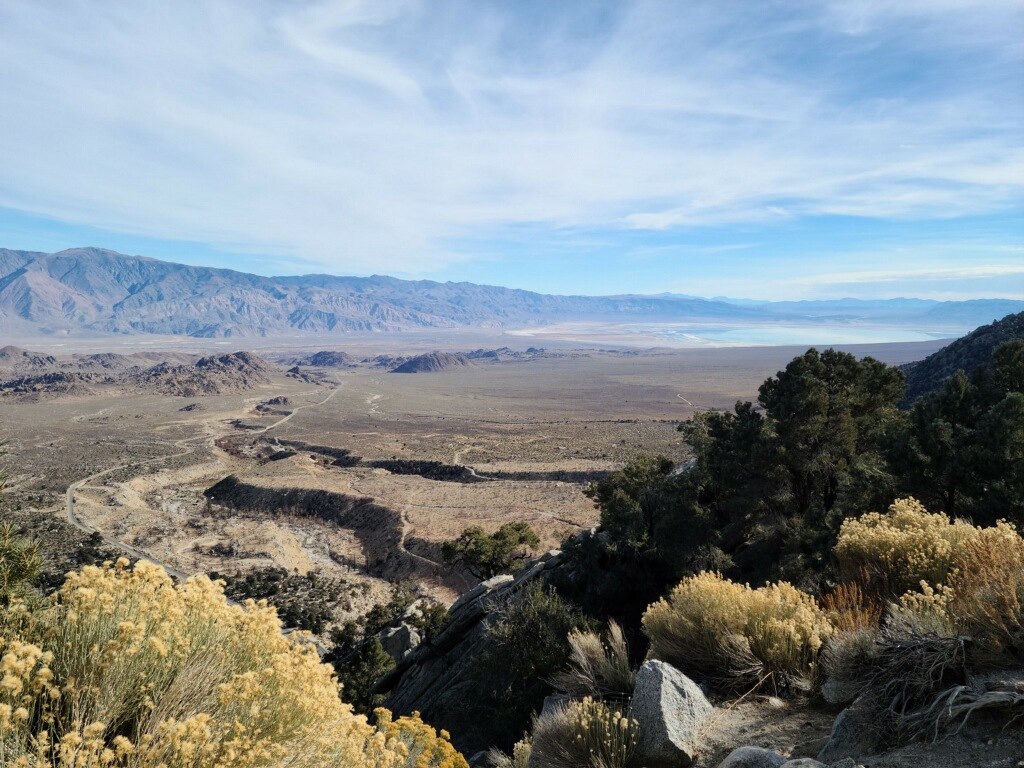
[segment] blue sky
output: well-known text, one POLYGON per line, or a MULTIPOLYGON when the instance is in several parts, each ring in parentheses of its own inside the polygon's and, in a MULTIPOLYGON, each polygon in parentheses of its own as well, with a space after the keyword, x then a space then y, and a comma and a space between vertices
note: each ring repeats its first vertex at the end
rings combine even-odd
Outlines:
POLYGON ((394 0, 97 3, 0 3, 0 247, 50 251, 80 244, 266 274, 330 272, 485 282, 559 293, 671 292, 775 299, 840 297, 1024 298, 1024 5, 1017 0, 917 0, 606 2, 394 0))

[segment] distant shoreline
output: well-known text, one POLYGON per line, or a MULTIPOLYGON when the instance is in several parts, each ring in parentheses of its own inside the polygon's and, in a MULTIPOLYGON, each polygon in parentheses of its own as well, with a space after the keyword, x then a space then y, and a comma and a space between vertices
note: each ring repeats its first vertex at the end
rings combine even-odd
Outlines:
POLYGON ((310 353, 325 350, 343 350, 355 356, 373 356, 379 354, 417 354, 429 351, 465 352, 477 349, 494 349, 506 346, 519 351, 539 347, 561 352, 576 351, 589 354, 612 353, 671 355, 700 358, 726 358, 738 355, 759 357, 797 354, 812 346, 820 348, 835 347, 861 356, 870 355, 888 363, 901 363, 922 359, 946 345, 956 337, 912 341, 761 344, 674 344, 661 338, 640 333, 593 333, 553 331, 550 326, 525 329, 434 329, 410 332, 270 337, 204 338, 146 335, 74 337, 21 337, 0 335, 3 342, 33 351, 59 356, 79 354, 150 352, 184 352, 198 355, 246 350, 259 353, 279 351, 310 353))

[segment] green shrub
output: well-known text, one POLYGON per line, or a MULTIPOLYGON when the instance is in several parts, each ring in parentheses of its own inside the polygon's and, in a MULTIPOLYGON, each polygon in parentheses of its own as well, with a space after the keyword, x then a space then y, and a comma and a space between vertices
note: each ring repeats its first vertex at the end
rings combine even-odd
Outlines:
POLYGON ((395 661, 383 648, 379 640, 374 636, 362 644, 341 662, 335 663, 335 669, 342 687, 341 694, 342 700, 352 705, 355 712, 368 716, 385 703, 386 697, 373 693, 373 687, 378 680, 395 667, 395 661))
POLYGON ((540 544, 540 539, 529 524, 522 522, 505 523, 494 533, 487 535, 479 525, 466 528, 458 539, 443 542, 442 553, 446 563, 462 566, 478 579, 485 580, 502 573, 513 573, 521 567, 540 544))
POLYGON ((0 606, 6 605, 13 599, 24 598, 39 571, 40 561, 37 544, 15 537, 13 527, 6 521, 0 524, 0 606))
POLYGON ((808 687, 815 671, 815 661, 824 641, 833 631, 828 619, 812 597, 783 582, 756 589, 731 582, 714 573, 704 572, 683 580, 672 592, 670 596, 649 607, 643 619, 644 628, 651 642, 650 656, 667 662, 694 676, 701 677, 731 689, 767 686, 779 689, 808 687))

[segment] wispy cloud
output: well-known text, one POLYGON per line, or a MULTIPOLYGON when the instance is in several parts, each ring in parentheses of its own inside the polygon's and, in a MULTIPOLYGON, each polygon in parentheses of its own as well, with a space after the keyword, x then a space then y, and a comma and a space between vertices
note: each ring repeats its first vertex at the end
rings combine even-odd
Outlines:
POLYGON ((983 265, 970 267, 954 268, 899 270, 881 270, 839 273, 829 273, 793 280, 797 283, 818 285, 823 284, 834 285, 874 283, 888 283, 912 281, 961 281, 1024 275, 1024 265, 983 265))
POLYGON ((445 244, 515 225, 657 231, 787 221, 825 214, 887 220, 945 218, 997 213, 1020 205, 1024 186, 1023 105, 1017 97, 1023 52, 1021 5, 1009 0, 909 0, 899 3, 847 0, 815 4, 723 2, 421 2, 401 0, 98 3, 71 0, 61 3, 4 3, 0 10, 0 206, 118 231, 211 243, 220 248, 275 254, 283 264, 300 257, 334 271, 426 273, 474 256, 445 244))

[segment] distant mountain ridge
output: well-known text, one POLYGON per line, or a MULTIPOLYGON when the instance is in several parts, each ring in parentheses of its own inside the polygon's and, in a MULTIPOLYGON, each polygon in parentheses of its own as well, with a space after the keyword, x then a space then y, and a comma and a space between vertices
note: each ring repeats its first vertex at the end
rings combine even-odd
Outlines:
MULTIPOLYGON (((423 328, 528 326, 570 319, 672 321, 735 317, 738 309, 727 304, 702 300, 670 300, 653 297, 610 297, 552 296, 522 290, 463 283, 401 280, 380 275, 366 278, 311 275, 296 277, 264 277, 230 270, 188 266, 94 248, 78 248, 51 254, 0 249, 0 322, 9 330, 49 334, 79 331, 109 334, 167 334, 200 337, 248 337, 286 334, 397 331, 423 328)), ((760 311, 740 309, 741 316, 758 318, 760 311)))
MULTIPOLYGON (((249 337, 469 327, 486 328, 516 328, 572 321, 623 323, 750 322, 800 321, 832 315, 802 307, 802 302, 744 304, 675 295, 647 296, 559 296, 465 282, 408 281, 384 276, 362 278, 325 275, 266 277, 229 270, 183 265, 95 248, 76 248, 52 254, 0 249, 0 332, 29 336, 79 334, 162 334, 201 337, 249 337)), ((907 322, 920 320, 936 327, 946 323, 960 333, 1024 307, 1024 302, 926 302, 888 313, 907 322)), ((837 306, 832 313, 841 322, 874 319, 878 315, 837 306)))

